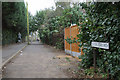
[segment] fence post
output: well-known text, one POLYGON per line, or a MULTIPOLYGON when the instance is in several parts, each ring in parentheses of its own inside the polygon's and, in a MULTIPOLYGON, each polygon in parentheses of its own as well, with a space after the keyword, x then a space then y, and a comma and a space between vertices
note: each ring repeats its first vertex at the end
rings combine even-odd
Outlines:
MULTIPOLYGON (((64 30, 64 50, 67 50, 66 49, 65 46, 65 27, 64 30)), ((65 53, 66 55, 66 51, 65 51, 65 53)))

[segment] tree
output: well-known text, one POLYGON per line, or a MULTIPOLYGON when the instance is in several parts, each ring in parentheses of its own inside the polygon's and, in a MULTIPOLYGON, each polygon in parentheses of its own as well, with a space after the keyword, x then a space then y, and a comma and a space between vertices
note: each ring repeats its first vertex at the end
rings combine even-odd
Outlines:
POLYGON ((22 34, 22 38, 24 39, 26 35, 26 20, 27 22, 26 17, 26 8, 24 2, 3 2, 2 5, 2 19, 3 33, 3 44, 7 44, 16 42, 17 38, 17 34, 20 32, 22 34))

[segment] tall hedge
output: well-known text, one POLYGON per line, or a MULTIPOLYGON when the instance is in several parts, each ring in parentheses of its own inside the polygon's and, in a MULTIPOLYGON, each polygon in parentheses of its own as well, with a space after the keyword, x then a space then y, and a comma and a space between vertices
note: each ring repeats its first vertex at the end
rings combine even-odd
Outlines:
POLYGON ((84 50, 85 55, 82 56, 82 66, 85 68, 90 68, 88 67, 93 66, 93 50, 97 51, 96 52, 97 62, 97 67, 101 69, 101 72, 104 72, 109 73, 110 78, 115 78, 116 80, 120 79, 120 45, 120 4, 119 2, 115 3, 99 2, 100 3, 92 3, 88 5, 84 4, 81 4, 82 8, 86 11, 86 14, 82 15, 81 16, 81 23, 80 34, 78 36, 79 39, 78 40, 79 42, 83 42, 78 46, 83 47, 83 52, 84 50), (109 50, 102 49, 98 48, 93 48, 91 47, 91 43, 92 41, 101 42, 108 42, 110 46, 109 50))
POLYGON ((17 41, 18 37, 18 35, 19 31, 22 35, 22 39, 24 39, 26 35, 26 20, 27 22, 26 17, 26 8, 24 2, 3 2, 2 5, 2 31, 3 29, 2 33, 3 31, 2 35, 3 35, 2 41, 3 45, 7 44, 14 43, 17 41))

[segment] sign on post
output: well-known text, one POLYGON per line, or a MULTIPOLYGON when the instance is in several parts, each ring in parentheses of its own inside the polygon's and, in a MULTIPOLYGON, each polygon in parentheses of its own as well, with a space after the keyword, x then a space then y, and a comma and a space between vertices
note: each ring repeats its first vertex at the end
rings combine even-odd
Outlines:
POLYGON ((106 49, 109 49, 109 43, 99 42, 92 42, 91 46, 94 47, 106 49))
MULTIPOLYGON (((92 42, 91 45, 93 47, 106 49, 109 49, 109 43, 101 42, 92 42)), ((96 68, 96 52, 97 51, 93 50, 93 56, 94 68, 96 68)))

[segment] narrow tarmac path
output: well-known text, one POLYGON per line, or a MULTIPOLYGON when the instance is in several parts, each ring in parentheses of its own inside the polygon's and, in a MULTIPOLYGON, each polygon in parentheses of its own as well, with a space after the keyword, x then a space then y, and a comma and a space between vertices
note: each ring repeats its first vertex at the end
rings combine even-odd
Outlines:
MULTIPOLYGON (((4 74, 3 73, 4 78, 69 78, 68 75, 65 74, 60 68, 61 62, 60 58, 58 59, 54 59, 55 57, 59 55, 64 56, 65 56, 65 53, 63 52, 59 52, 54 49, 49 47, 50 46, 46 46, 37 42, 33 42, 32 44, 27 46, 21 53, 20 55, 19 55, 14 59, 5 67, 4 74)), ((67 65, 67 69, 68 67, 70 65, 67 65)), ((65 65, 66 64, 62 65, 65 66, 65 65)))
POLYGON ((20 43, 22 44, 18 43, 17 44, 13 44, 6 46, 2 47, 2 62, 4 62, 8 59, 19 50, 27 44, 28 43, 20 43))

